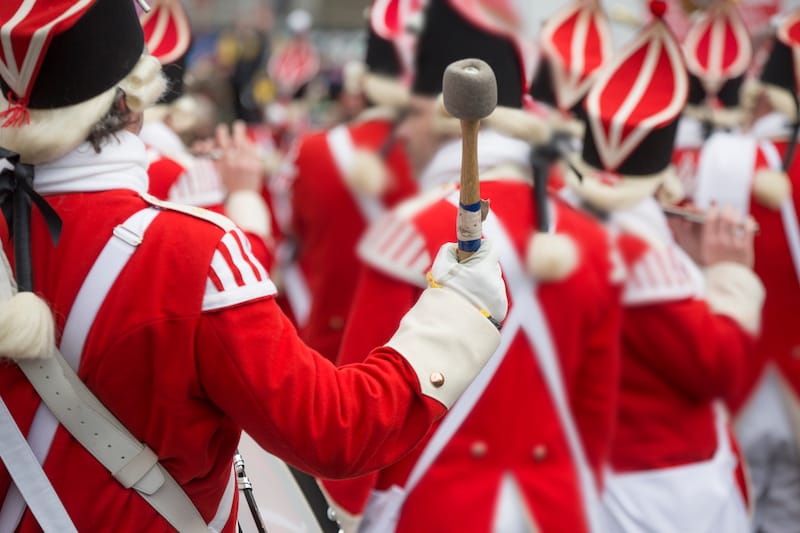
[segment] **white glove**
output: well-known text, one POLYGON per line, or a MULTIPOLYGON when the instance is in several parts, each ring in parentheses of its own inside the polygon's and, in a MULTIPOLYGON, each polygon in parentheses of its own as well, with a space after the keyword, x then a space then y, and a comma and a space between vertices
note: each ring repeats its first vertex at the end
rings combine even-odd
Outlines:
POLYGON ((459 263, 456 254, 457 245, 453 243, 445 243, 439 250, 427 278, 432 286, 439 286, 453 290, 469 301, 483 313, 499 324, 505 318, 508 307, 507 295, 498 260, 498 254, 494 249, 490 241, 484 238, 478 251, 463 262, 459 263))

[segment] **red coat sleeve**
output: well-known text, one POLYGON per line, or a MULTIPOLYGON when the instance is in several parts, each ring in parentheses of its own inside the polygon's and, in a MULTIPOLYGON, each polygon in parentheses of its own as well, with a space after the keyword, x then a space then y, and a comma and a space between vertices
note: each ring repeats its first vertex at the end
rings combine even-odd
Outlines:
POLYGON ((399 354, 387 348, 373 350, 362 364, 339 369, 302 343, 293 327, 271 298, 205 314, 198 335, 198 373, 201 383, 211 400, 268 451, 303 470, 322 477, 338 478, 363 474, 396 461, 423 437, 433 421, 444 414, 445 408, 435 400, 422 396, 415 372, 399 354))
POLYGON ((678 389, 699 402, 721 397, 727 399, 736 391, 743 379, 747 361, 753 354, 755 342, 735 321, 723 315, 714 314, 704 300, 688 299, 674 302, 632 307, 626 310, 624 319, 625 339, 631 353, 643 364, 649 366, 667 379, 678 389))

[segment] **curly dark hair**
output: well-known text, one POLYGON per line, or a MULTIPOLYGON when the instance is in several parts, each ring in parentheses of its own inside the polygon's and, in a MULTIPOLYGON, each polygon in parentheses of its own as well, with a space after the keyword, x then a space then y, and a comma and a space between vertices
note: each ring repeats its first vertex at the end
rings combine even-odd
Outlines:
POLYGON ((100 153, 103 145, 111 138, 117 139, 115 134, 135 122, 125 101, 125 93, 121 88, 117 88, 113 103, 108 112, 92 126, 86 140, 92 145, 96 153, 100 153))

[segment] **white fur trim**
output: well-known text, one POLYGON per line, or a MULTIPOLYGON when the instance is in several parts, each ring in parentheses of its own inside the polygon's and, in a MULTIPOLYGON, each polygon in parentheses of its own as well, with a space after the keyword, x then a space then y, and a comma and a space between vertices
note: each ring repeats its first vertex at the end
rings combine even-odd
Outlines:
POLYGON ((389 181, 389 175, 387 167, 381 157, 376 153, 372 151, 362 149, 358 149, 354 152, 352 162, 348 173, 344 178, 351 186, 354 191, 361 194, 372 197, 378 197, 382 195, 388 187, 389 181))
POLYGON ((614 211, 631 207, 654 194, 669 172, 675 172, 669 166, 661 172, 655 174, 642 176, 628 176, 616 174, 619 178, 619 182, 613 185, 603 183, 598 177, 601 172, 579 158, 573 158, 571 162, 582 175, 582 180, 568 166, 565 174, 567 185, 582 199, 591 205, 604 211, 614 211))
MULTIPOLYGON (((92 126, 108 112, 114 100, 116 89, 113 88, 89 100, 70 106, 54 109, 29 109, 31 123, 18 127, 0 128, 0 146, 20 154, 22 162, 36 164, 56 160, 69 153, 85 141, 92 126)), ((8 103, 4 96, 0 94, 0 110, 7 109, 8 103)))
POLYGON ((664 179, 658 191, 658 199, 663 203, 669 205, 674 205, 680 203, 686 196, 685 189, 673 166, 670 165, 664 175, 664 179))
POLYGON ((549 122, 529 112, 519 109, 501 106, 497 106, 494 110, 484 121, 490 127, 502 133, 514 138, 526 141, 532 144, 541 144, 547 142, 552 135, 553 129, 549 122))
POLYGON ((415 305, 403 318, 396 332, 387 344, 404 356, 417 374, 423 394, 433 398, 450 408, 483 367, 499 345, 500 333, 491 322, 463 297, 451 290, 444 287, 424 291, 415 305), (431 382, 437 373, 444 377, 444 382, 438 387, 431 382))
POLYGON ((759 95, 762 90, 762 85, 760 81, 754 78, 746 77, 740 89, 739 99, 740 107, 744 109, 746 113, 751 113, 756 107, 759 95))
POLYGON ((791 93, 784 88, 769 84, 762 84, 772 108, 788 117, 792 121, 798 120, 795 101, 791 93))
POLYGON ((561 113, 553 112, 548 118, 550 126, 554 133, 562 133, 570 136, 576 139, 583 139, 585 132, 585 123, 578 119, 564 117, 561 113))
POLYGON ((774 210, 780 210, 782 203, 791 196, 792 190, 792 186, 788 175, 783 171, 771 169, 760 169, 754 174, 753 183, 753 193, 756 200, 762 205, 774 210))
POLYGON ((346 94, 357 95, 362 94, 364 90, 366 67, 362 61, 352 60, 345 63, 342 69, 342 89, 346 94))
POLYGON ((749 333, 756 335, 760 330, 761 311, 765 296, 765 289, 760 280, 751 269, 739 264, 730 262, 723 262, 711 266, 705 269, 706 287, 706 299, 712 310, 716 313, 730 317, 749 333))
POLYGON ((30 292, 17 293, 16 284, 5 254, 0 248, 0 359, 5 358, 21 360, 35 358, 50 357, 55 347, 55 330, 54 319, 49 307, 41 298, 30 292))
POLYGON ((12 359, 24 359, 50 357, 55 348, 54 337, 54 321, 51 311, 46 302, 31 292, 23 292, 15 295, 12 299, 0 304, 0 358, 5 357, 12 359))
MULTIPOLYGON (((0 145, 20 154, 22 162, 38 164, 55 160, 69 153, 85 141, 91 129, 111 108, 116 94, 116 86, 84 102, 60 108, 48 109, 29 109, 30 123, 20 127, 0 128, 0 145)), ((134 70, 118 85, 126 92, 128 105, 133 111, 140 111, 156 101, 165 87, 165 83, 158 61, 148 55, 142 55, 134 70), (156 71, 152 72, 155 61, 156 71)), ((8 103, 4 96, 0 94, 0 112, 8 107, 8 103)))
POLYGON ((576 268, 578 261, 578 251, 573 241, 568 235, 538 232, 531 235, 526 252, 526 267, 528 271, 537 281, 546 282, 553 282, 562 280, 569 276, 576 268))
POLYGON ((704 105, 689 105, 687 104, 682 111, 683 115, 701 121, 709 121, 713 126, 728 129, 737 129, 742 126, 746 118, 746 113, 744 109, 740 107, 726 108, 717 109, 704 105))
POLYGON ((265 240, 269 239, 271 236, 270 211, 262 196, 258 192, 247 190, 238 190, 229 194, 225 202, 225 210, 226 214, 237 226, 243 230, 257 235, 265 240))
MULTIPOLYGON (((548 141, 552 135, 554 128, 549 121, 524 110, 501 106, 497 106, 491 114, 482 120, 482 124, 504 135, 533 144, 541 144, 548 141)), ((440 93, 437 99, 432 125, 435 132, 447 136, 461 136, 460 120, 448 113, 444 106, 443 97, 440 93)))
POLYGON ((369 100, 374 103, 384 106, 399 108, 407 107, 410 99, 410 90, 398 79, 392 78, 371 73, 364 74, 363 88, 364 92, 369 100))
POLYGON ((155 103, 166 88, 166 78, 162 75, 161 64, 155 58, 147 54, 143 54, 133 69, 118 85, 126 93, 126 103, 133 112, 140 112, 155 103))

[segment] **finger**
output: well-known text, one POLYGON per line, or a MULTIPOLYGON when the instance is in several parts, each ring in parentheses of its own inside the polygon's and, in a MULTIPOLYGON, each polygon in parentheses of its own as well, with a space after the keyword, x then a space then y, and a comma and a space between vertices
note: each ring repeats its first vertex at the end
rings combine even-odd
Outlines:
POLYGON ((233 123, 233 143, 238 147, 244 147, 249 146, 250 142, 247 136, 247 132, 246 125, 244 121, 238 120, 233 123))
POLYGON ((755 236, 757 226, 756 222, 752 216, 747 216, 743 224, 746 233, 751 236, 755 236))
POLYGON ((231 140, 229 130, 227 124, 218 124, 216 128, 216 140, 217 144, 223 151, 227 151, 231 146, 231 140))
POLYGON ((712 239, 716 239, 716 237, 719 233, 720 225, 720 217, 719 210, 713 206, 706 211, 705 222, 702 224, 701 235, 704 240, 712 239))

